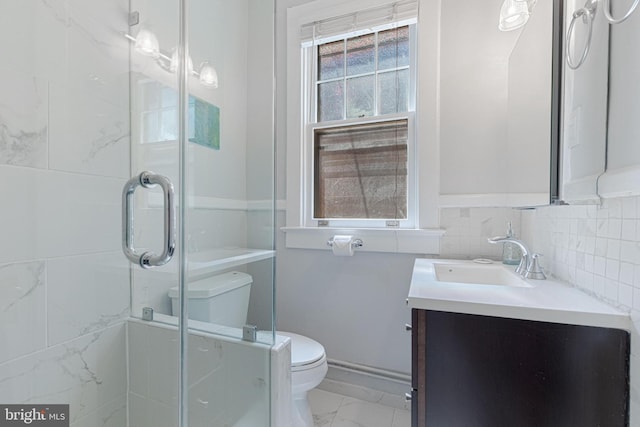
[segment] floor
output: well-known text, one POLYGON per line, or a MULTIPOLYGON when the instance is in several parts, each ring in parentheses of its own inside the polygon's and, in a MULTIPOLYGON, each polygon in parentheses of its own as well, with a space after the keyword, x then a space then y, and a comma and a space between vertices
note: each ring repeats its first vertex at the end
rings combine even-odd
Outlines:
POLYGON ((314 389, 309 394, 309 399, 313 414, 315 427, 410 427, 411 423, 410 414, 408 410, 394 408, 390 406, 365 401, 318 389, 314 389))

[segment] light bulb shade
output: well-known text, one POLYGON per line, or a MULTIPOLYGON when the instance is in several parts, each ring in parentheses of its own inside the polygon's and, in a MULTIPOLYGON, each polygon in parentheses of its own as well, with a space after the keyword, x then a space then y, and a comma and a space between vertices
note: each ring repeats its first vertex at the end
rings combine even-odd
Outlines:
MULTIPOLYGON (((178 49, 174 49, 171 56, 171 59, 169 67, 171 72, 174 73, 177 71, 179 62, 178 49)), ((187 59, 187 64, 188 74, 191 75, 193 71, 193 62, 190 56, 187 59)))
POLYGON ((214 89, 218 87, 218 76, 217 72, 214 67, 207 62, 204 62, 200 69, 199 76, 199 80, 202 85, 206 87, 214 89))
POLYGON ((158 40, 154 33, 148 30, 144 29, 140 29, 135 40, 135 44, 134 46, 136 51, 146 56, 149 56, 154 58, 158 58, 160 53, 158 40))
POLYGON ((500 12, 500 18, 498 27, 500 31, 510 31, 518 29, 525 25, 529 18, 529 10, 527 0, 504 0, 500 12))

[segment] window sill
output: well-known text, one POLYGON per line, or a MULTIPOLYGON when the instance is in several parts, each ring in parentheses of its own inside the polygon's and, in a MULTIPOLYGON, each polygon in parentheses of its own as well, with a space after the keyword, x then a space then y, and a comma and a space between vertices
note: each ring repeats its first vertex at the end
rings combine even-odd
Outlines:
POLYGON ((445 234, 445 230, 437 229, 375 229, 365 228, 355 229, 324 227, 313 228, 303 227, 282 227, 281 230, 286 234, 285 243, 287 248, 306 249, 331 250, 327 243, 329 239, 336 235, 351 235, 363 241, 363 246, 355 251, 360 252, 374 252, 420 254, 430 254, 437 255, 440 251, 440 237, 445 234))

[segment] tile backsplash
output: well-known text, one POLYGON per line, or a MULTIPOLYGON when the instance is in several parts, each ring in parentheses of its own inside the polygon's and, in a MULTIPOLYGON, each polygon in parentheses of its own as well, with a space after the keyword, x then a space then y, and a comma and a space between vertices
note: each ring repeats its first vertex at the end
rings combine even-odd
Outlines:
POLYGON ((487 238, 497 236, 505 236, 507 229, 507 222, 511 220, 514 233, 518 236, 522 235, 521 224, 521 211, 509 208, 485 208, 476 207, 472 208, 444 208, 440 210, 440 218, 441 228, 445 229, 446 233, 441 239, 440 257, 445 258, 463 259, 486 258, 499 260, 502 256, 502 245, 495 245, 487 243, 487 238))
POLYGON ((589 205, 546 207, 523 213, 523 227, 534 251, 544 254, 543 267, 556 278, 570 283, 626 311, 640 310, 640 207, 640 198, 636 197, 605 199, 601 205, 589 205))

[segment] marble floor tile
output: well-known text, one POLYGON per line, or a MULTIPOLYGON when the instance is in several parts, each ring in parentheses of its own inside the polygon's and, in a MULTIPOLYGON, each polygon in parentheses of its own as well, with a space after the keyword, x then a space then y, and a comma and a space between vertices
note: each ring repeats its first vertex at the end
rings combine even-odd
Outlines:
POLYGON ((314 423, 314 427, 330 427, 345 397, 341 395, 317 389, 314 389, 310 391, 308 396, 313 415, 314 423))
POLYGON ((310 404, 312 409, 315 427, 411 427, 410 411, 343 396, 339 394, 316 389, 309 393, 310 404))

